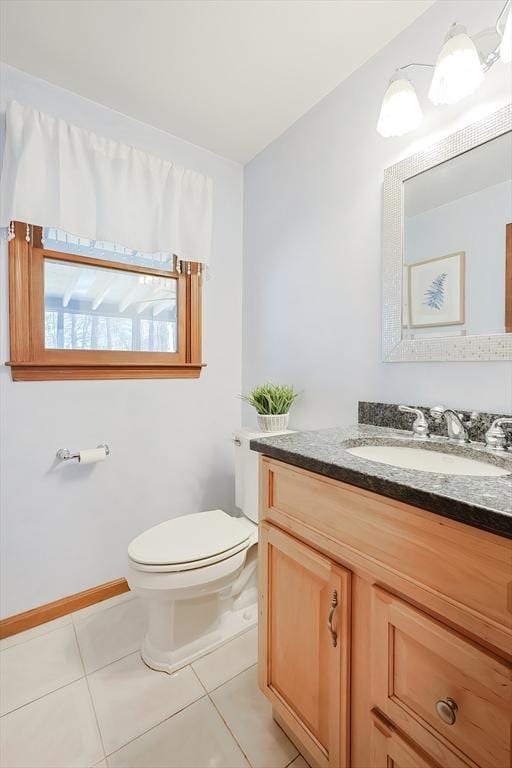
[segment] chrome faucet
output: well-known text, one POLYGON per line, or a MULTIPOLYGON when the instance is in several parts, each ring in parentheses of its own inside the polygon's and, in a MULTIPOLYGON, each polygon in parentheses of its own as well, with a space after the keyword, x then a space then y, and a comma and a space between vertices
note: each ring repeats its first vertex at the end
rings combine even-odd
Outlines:
POLYGON ((503 417, 495 420, 485 434, 485 442, 488 449, 491 450, 502 451, 507 450, 508 446, 507 436, 502 426, 512 427, 512 418, 503 417))
POLYGON ((423 412, 419 409, 399 404, 398 409, 402 412, 414 414, 416 417, 412 425, 413 436, 414 438, 423 440, 428 438, 430 434, 428 423, 423 412))
POLYGON ((458 414, 452 409, 439 405, 430 409, 430 413, 434 420, 439 422, 444 418, 446 421, 448 434, 448 438, 459 443, 466 443, 470 442, 468 433, 468 429, 474 422, 478 416, 477 412, 472 413, 470 419, 465 420, 463 414, 458 414))

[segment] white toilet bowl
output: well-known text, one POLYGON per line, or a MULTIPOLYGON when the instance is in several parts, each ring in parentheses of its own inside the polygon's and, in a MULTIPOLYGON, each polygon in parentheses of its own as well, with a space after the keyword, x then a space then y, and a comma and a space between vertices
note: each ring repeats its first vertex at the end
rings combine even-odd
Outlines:
POLYGON ((131 543, 128 552, 128 582, 131 589, 143 598, 148 610, 148 628, 141 650, 143 660, 152 668, 170 673, 194 660, 255 625, 257 620, 256 547, 258 526, 245 518, 234 518, 218 509, 172 519, 146 531, 131 543))
POLYGON ((131 589, 143 598, 148 610, 148 628, 141 650, 143 660, 152 668, 170 673, 194 660, 255 625, 257 617, 258 454, 250 451, 250 440, 262 434, 242 430, 235 436, 236 452, 236 505, 243 513, 243 517, 235 518, 218 509, 175 518, 147 530, 131 542, 128 549, 128 582, 131 589))

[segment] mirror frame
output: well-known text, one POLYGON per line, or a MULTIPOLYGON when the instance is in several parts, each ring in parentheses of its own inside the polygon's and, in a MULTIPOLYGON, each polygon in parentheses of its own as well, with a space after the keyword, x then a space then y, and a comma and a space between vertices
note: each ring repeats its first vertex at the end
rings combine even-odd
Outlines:
POLYGON ((384 362, 443 361, 471 361, 512 360, 512 333, 499 333, 487 335, 446 336, 411 339, 402 339, 403 311, 402 292, 404 237, 404 182, 417 175, 512 130, 512 103, 482 119, 446 137, 425 151, 416 153, 386 169, 384 173, 383 198, 382 332, 382 353, 384 362))

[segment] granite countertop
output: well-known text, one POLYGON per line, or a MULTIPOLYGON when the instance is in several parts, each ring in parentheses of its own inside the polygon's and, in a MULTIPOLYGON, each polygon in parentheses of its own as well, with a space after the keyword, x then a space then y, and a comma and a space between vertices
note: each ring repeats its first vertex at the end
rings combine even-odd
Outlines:
POLYGON ((393 498, 441 515, 512 539, 512 475, 499 477, 455 476, 400 468, 364 459, 348 453, 346 448, 364 445, 400 445, 452 453, 457 455, 480 460, 512 470, 512 454, 502 456, 488 452, 482 443, 472 443, 466 446, 459 446, 439 437, 420 442, 412 439, 411 432, 362 424, 352 426, 291 433, 273 437, 253 439, 250 444, 252 449, 283 462, 393 498))

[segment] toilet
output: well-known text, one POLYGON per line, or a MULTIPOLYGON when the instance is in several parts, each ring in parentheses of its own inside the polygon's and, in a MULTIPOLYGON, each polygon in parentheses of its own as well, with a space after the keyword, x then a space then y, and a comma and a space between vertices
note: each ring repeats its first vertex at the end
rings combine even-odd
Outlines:
POLYGON ((147 608, 148 626, 141 650, 142 659, 150 668, 171 673, 247 630, 257 624, 258 467, 258 454, 250 450, 250 439, 284 433, 259 433, 241 430, 235 436, 236 505, 242 513, 242 517, 233 517, 219 508, 174 518, 148 529, 135 538, 128 547, 128 566, 127 581, 132 591, 141 597, 147 608))

